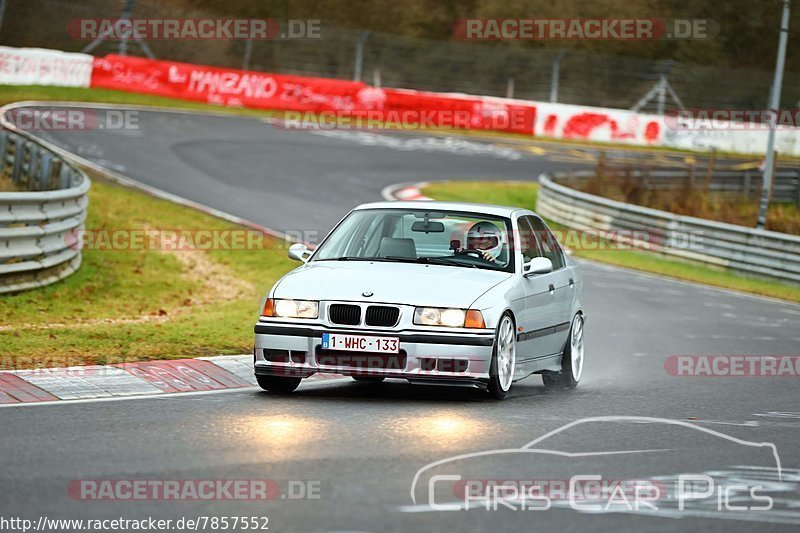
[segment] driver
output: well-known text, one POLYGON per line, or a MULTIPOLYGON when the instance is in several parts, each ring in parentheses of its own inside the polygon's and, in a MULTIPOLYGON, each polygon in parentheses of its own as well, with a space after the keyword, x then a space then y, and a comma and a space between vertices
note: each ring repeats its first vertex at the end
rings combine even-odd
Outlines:
POLYGON ((495 263, 502 250, 502 232, 497 226, 488 221, 484 221, 474 224, 467 233, 466 250, 474 250, 479 251, 483 259, 490 262, 495 263))

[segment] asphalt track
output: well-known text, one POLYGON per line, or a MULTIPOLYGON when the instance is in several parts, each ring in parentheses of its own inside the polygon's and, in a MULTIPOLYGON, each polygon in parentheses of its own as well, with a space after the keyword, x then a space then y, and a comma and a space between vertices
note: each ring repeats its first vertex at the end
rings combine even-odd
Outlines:
MULTIPOLYGON (((800 306, 725 292, 584 262, 587 351, 587 365, 581 387, 569 394, 546 392, 537 376, 516 384, 508 400, 494 403, 476 391, 411 386, 399 381, 373 386, 347 381, 302 385, 292 397, 276 397, 254 390, 199 395, 0 409, 0 516, 64 518, 171 518, 209 516, 268 516, 270 531, 607 530, 705 531, 796 530, 800 520, 800 394, 797 377, 701 378, 672 377, 664 368, 666 357, 676 354, 754 354, 797 355, 800 344, 800 306), (679 510, 674 501, 658 501, 658 510, 578 511, 559 501, 546 511, 498 510, 440 511, 429 505, 426 496, 411 501, 411 485, 417 471, 432 462, 467 453, 516 448, 563 426, 586 417, 649 417, 639 420, 602 419, 573 426, 547 440, 545 448, 583 454, 574 463, 563 456, 523 457, 511 453, 483 456, 463 471, 475 479, 564 479, 575 474, 600 474, 609 479, 670 478, 682 473, 707 473, 719 484, 763 484, 775 500, 771 511, 721 509, 713 497, 679 510), (77 501, 66 493, 70 480, 87 479, 242 479, 313 480, 321 486, 320 499, 263 502, 77 501), (741 441, 774 444, 781 460, 782 481, 778 484, 774 456, 741 441), (679 421, 720 433, 713 434, 655 419, 679 421), (622 450, 651 450, 634 454, 595 454, 622 450)), ((546 143, 504 143, 416 134, 287 131, 255 119, 142 112, 139 130, 50 132, 41 136, 135 180, 279 230, 325 231, 355 204, 380 198, 382 188, 398 182, 443 179, 532 179, 542 172, 588 164, 596 151, 546 143)), ((629 157, 683 157, 631 153, 629 157)))

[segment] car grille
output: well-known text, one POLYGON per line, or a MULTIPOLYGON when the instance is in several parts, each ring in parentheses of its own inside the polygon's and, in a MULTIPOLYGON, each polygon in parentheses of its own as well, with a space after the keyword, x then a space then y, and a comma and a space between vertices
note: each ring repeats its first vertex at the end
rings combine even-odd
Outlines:
POLYGON ((361 311, 360 306, 343 304, 331 304, 328 310, 328 315, 330 322, 345 325, 359 325, 361 320, 361 311))
POLYGON ((370 326, 391 327, 397 324, 399 317, 399 308, 386 306, 371 306, 367 309, 365 321, 366 325, 370 326))

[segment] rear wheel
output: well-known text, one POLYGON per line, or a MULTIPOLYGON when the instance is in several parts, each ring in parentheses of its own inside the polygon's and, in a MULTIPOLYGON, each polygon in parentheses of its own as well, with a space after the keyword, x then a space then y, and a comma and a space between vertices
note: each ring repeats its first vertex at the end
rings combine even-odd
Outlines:
POLYGON ((378 383, 383 382, 385 378, 381 376, 352 376, 354 380, 358 382, 371 383, 378 383))
POLYGON ((505 314, 501 319, 497 329, 494 351, 490 368, 490 377, 488 391, 495 399, 504 399, 507 395, 512 383, 515 369, 516 343, 516 334, 514 322, 510 314, 505 314))
POLYGON ((258 384, 263 390, 280 394, 287 394, 293 392, 299 385, 302 379, 298 377, 288 377, 274 376, 256 375, 256 379, 258 384))
POLYGON ((542 374, 544 384, 547 388, 556 389, 572 389, 577 387, 582 375, 584 363, 584 319, 582 314, 578 313, 575 316, 571 325, 570 332, 562 357, 561 372, 546 372, 542 374))

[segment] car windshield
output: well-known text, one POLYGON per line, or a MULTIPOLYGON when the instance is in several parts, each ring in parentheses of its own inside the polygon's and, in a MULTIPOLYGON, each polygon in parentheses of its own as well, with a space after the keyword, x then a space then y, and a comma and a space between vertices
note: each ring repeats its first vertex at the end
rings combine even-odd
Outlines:
POLYGON ((475 268, 513 272, 513 239, 508 238, 511 233, 510 219, 473 212, 393 209, 370 209, 352 212, 331 234, 320 246, 311 261, 375 261, 432 264, 466 268, 475 268))

